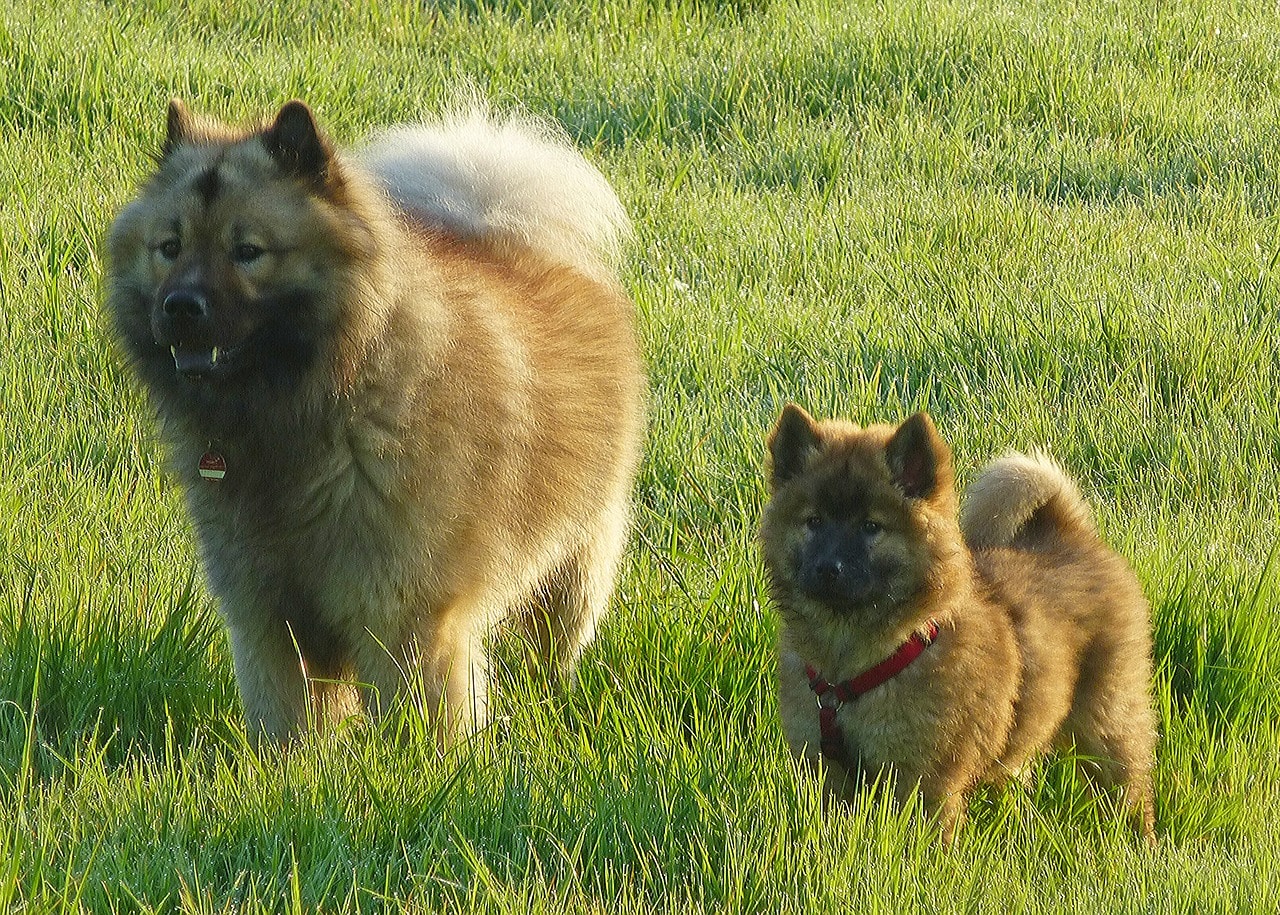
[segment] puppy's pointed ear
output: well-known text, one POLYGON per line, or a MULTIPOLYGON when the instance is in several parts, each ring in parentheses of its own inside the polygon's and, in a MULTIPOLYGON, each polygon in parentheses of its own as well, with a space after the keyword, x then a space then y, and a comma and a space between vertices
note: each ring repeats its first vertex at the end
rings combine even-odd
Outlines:
POLYGON ((175 97, 170 100, 167 115, 167 131, 166 138, 161 151, 161 159, 166 158, 177 148, 187 142, 193 133, 194 117, 181 99, 175 97))
POLYGON ((803 472, 821 445, 821 434, 816 421, 802 408, 792 403, 787 403, 767 440, 770 456, 770 483, 774 489, 803 472))
POLYGON ((954 484, 950 449, 940 436, 927 413, 917 412, 901 424, 891 437, 885 448, 885 457, 893 483, 907 498, 918 499, 929 498, 942 488, 954 484))
POLYGON ((305 103, 294 99, 283 106, 272 124, 262 135, 262 141, 268 152, 286 173, 312 181, 323 187, 328 177, 332 152, 327 141, 320 132, 311 111, 305 103))

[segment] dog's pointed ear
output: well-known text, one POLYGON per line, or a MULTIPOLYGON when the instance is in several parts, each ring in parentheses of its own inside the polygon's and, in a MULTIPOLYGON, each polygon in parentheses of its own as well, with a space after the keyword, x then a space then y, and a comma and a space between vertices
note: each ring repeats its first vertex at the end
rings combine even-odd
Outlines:
POLYGON ((329 144, 317 127, 313 114, 306 104, 296 99, 285 104, 280 110, 271 126, 266 129, 262 136, 262 141, 268 152, 285 172, 323 185, 328 177, 332 153, 329 144))
POLYGON ((177 148, 187 142, 193 133, 194 117, 181 99, 175 97, 170 100, 168 107, 166 138, 161 151, 161 159, 166 158, 177 148))
POLYGON ((927 413, 917 412, 902 423, 889 439, 885 449, 885 457, 893 483, 907 498, 918 499, 929 498, 943 487, 951 485, 953 481, 950 449, 942 439, 927 413))
POLYGON ((821 433, 815 420, 802 408, 792 403, 787 403, 767 440, 770 456, 770 483, 774 489, 803 472, 806 467, 821 446, 821 433))

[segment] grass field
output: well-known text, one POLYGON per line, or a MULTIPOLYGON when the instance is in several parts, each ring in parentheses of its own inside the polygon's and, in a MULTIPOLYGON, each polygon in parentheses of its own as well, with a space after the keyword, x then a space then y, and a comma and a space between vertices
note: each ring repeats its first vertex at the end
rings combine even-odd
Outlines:
POLYGON ((282 911, 1275 912, 1280 895, 1280 559, 1280 214, 1280 11, 1230 0, 825 3, 818 0, 472 0, 456 4, 203 1, 129 3, 28 1, 0 9, 0 909, 39 911, 282 911), (236 120, 268 114, 289 97, 305 97, 341 141, 436 110, 465 83, 497 102, 557 118, 616 186, 637 227, 624 278, 637 303, 652 385, 651 438, 637 494, 637 527, 613 613, 567 695, 547 695, 500 673, 493 728, 443 757, 426 740, 390 742, 359 726, 262 759, 246 749, 226 640, 200 576, 179 493, 165 474, 147 408, 107 342, 101 307, 101 234, 158 149, 169 96, 236 120), (786 399, 865 422, 928 407, 955 448, 961 480, 1003 448, 1045 445, 1082 481, 1108 538, 1133 561, 1154 608, 1161 743, 1157 776, 1159 849, 1149 854, 1082 789, 1067 761, 1044 765, 1031 791, 978 794, 956 849, 939 853, 926 826, 878 796, 824 815, 813 778, 792 766, 781 739, 772 687, 774 630, 752 538, 763 498, 762 436, 786 399))

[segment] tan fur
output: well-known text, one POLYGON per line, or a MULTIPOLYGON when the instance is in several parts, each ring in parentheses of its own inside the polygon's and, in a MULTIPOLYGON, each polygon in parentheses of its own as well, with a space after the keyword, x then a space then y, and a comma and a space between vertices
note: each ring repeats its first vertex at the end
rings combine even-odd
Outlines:
MULTIPOLYGON (((198 535, 209 582, 229 627, 237 677, 251 729, 277 739, 364 705, 377 713, 406 698, 439 720, 442 738, 487 722, 485 641, 497 621, 521 618, 547 672, 565 674, 591 639, 608 601, 627 529, 629 492, 642 445, 644 383, 630 302, 612 274, 607 253, 579 239, 576 260, 484 228, 483 214, 469 214, 465 234, 447 219, 409 218, 371 172, 306 132, 309 115, 285 108, 274 126, 241 133, 171 114, 168 152, 144 192, 118 216, 110 234, 110 303, 120 338, 150 390, 198 535), (248 350, 263 362, 228 379, 176 379, 167 354, 153 353, 157 303, 180 282, 217 295, 230 339, 249 326, 248 350), (267 379, 279 367, 250 346, 269 321, 286 322, 297 312, 307 332, 281 381, 267 379), (212 447, 226 457, 227 479, 211 485, 196 474, 200 455, 212 447), (246 267, 225 253, 236 232, 268 251, 246 267), (182 236, 181 254, 171 264, 152 249, 176 221, 182 236), (218 173, 217 196, 207 204, 193 188, 209 169, 218 173)), ((585 192, 617 206, 602 177, 585 192)), ((539 201, 515 201, 536 221, 539 201)))
POLYGON ((988 465, 966 491, 960 522, 966 541, 974 549, 1012 546, 1020 533, 1034 535, 1034 530, 1028 530, 1029 523, 1036 515, 1047 524, 1047 529, 1076 534, 1087 540, 1096 538, 1097 532, 1088 507, 1074 481, 1047 455, 1035 451, 1030 456, 1012 452, 988 465))
POLYGON ((1150 696, 1151 646, 1149 608, 1127 563, 1100 541, 1076 485, 1048 458, 1012 455, 995 462, 974 486, 977 498, 964 512, 977 542, 999 544, 971 549, 960 533, 949 450, 923 413, 897 428, 816 421, 789 405, 770 438, 772 497, 764 512, 760 538, 773 599, 781 617, 779 672, 780 709, 785 736, 795 755, 817 766, 820 731, 815 700, 804 669, 808 663, 830 682, 848 679, 877 664, 932 619, 941 627, 938 639, 899 675, 839 709, 838 723, 858 772, 824 759, 827 789, 832 798, 851 799, 864 779, 887 775, 903 800, 915 789, 940 821, 943 841, 949 844, 964 815, 964 795, 977 784, 1016 777, 1039 755, 1054 746, 1074 746, 1101 787, 1119 787, 1142 835, 1153 839, 1154 808, 1150 778, 1156 735, 1150 696), (865 568, 881 567, 872 598, 844 603, 806 587, 805 563, 822 548, 808 538, 837 537, 838 524, 869 518, 881 526, 849 549, 867 548, 865 568), (912 457, 924 459, 921 489, 910 494, 912 457), (909 426, 917 432, 912 444, 897 433, 909 426), (832 518, 811 528, 808 517, 832 518))

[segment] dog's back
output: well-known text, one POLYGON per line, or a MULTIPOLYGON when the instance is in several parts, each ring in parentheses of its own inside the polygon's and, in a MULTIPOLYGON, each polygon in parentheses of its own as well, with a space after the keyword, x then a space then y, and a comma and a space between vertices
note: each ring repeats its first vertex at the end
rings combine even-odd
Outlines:
POLYGON ((1150 696, 1151 660, 1150 612, 1137 578, 1125 560, 1101 540, 1091 512, 1075 482, 1048 456, 1011 453, 991 463, 968 490, 960 522, 979 574, 993 599, 1005 608, 1017 632, 1023 670, 1014 728, 999 764, 1015 773, 1046 745, 1074 746, 1104 785, 1121 785, 1141 831, 1150 839, 1155 819, 1150 780, 1156 736, 1150 696))

